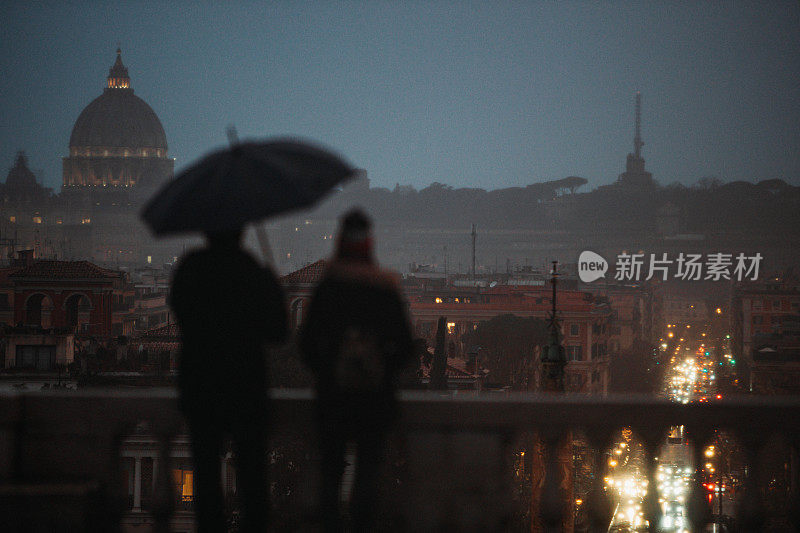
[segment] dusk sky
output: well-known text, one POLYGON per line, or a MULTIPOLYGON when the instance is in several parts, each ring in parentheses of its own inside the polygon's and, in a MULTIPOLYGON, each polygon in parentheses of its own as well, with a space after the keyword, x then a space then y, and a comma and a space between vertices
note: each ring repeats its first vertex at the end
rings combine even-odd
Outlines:
POLYGON ((591 187, 612 182, 624 169, 625 155, 633 149, 634 92, 643 93, 643 155, 655 179, 663 185, 677 181, 690 184, 707 175, 727 181, 780 178, 800 186, 800 8, 798 2, 477 2, 455 1, 401 2, 282 1, 259 4, 251 2, 193 4, 180 2, 47 3, 20 2, 5 6, 0 34, 0 165, 3 181, 18 149, 27 151, 32 169, 42 172, 47 187, 61 188, 61 157, 66 156, 71 128, 82 109, 101 93, 119 42, 134 90, 161 118, 177 171, 211 149, 226 144, 225 126, 235 124, 242 139, 290 135, 314 139, 340 152, 355 165, 366 168, 374 186, 393 187, 397 182, 421 188, 437 181, 459 187, 502 188, 575 175, 587 178, 591 187))

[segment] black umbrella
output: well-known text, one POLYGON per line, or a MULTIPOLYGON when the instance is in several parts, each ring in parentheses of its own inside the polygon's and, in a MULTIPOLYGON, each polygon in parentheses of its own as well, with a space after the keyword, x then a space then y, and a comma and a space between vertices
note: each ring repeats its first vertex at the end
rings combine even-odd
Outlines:
POLYGON ((141 216, 155 234, 161 235, 197 231, 223 231, 242 227, 248 223, 313 204, 322 198, 337 184, 355 175, 357 171, 339 157, 322 148, 298 140, 276 140, 265 142, 244 142, 211 154, 184 171, 164 186, 144 207, 141 216))

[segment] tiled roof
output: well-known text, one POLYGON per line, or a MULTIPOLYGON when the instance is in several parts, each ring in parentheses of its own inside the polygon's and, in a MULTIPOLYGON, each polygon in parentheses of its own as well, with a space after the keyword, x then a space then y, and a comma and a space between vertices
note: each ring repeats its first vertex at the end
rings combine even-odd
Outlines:
POLYGON ((10 277, 18 279, 30 278, 61 279, 84 279, 91 278, 95 279, 112 278, 117 276, 116 272, 105 269, 87 261, 66 261, 40 260, 35 262, 31 266, 24 267, 13 273, 10 277))
POLYGON ((131 345, 136 348, 140 347, 153 352, 171 351, 180 349, 180 330, 175 323, 149 329, 142 333, 136 338, 132 340, 131 345))
MULTIPOLYGON (((475 375, 464 367, 466 367, 466 361, 454 358, 447 358, 447 364, 445 374, 448 379, 474 379, 475 375)), ((425 378, 430 378, 431 367, 421 363, 422 377, 425 378)))
POLYGON ((322 259, 308 265, 298 270, 281 277, 279 281, 283 284, 290 284, 299 283, 314 284, 320 282, 329 262, 323 259, 322 259))
POLYGON ((178 339, 180 336, 180 331, 177 324, 173 323, 146 330, 142 336, 151 338, 154 337, 165 337, 178 339))
POLYGON ((151 352, 170 352, 180 349, 180 342, 144 342, 140 344, 142 349, 151 352))
POLYGON ((448 377, 463 377, 461 376, 470 377, 474 377, 474 374, 467 367, 467 361, 462 359, 452 358, 447 358, 447 373, 448 377))

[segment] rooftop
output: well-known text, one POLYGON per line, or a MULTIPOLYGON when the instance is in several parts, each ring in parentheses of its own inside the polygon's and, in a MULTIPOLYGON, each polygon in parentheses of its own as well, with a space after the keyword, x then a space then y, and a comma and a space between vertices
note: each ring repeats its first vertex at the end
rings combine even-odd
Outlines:
POLYGON ((158 338, 163 338, 173 340, 179 339, 180 335, 180 331, 177 324, 172 323, 146 330, 143 334, 143 336, 151 339, 158 338))
POLYGON ((114 278, 118 275, 113 271, 98 266, 88 261, 71 261, 39 260, 34 262, 30 265, 22 268, 13 273, 8 277, 19 279, 39 279, 43 278, 56 280, 73 279, 95 279, 114 278))
POLYGON ((315 284, 321 281, 323 275, 328 265, 328 260, 322 259, 305 266, 280 278, 281 283, 286 284, 315 284))

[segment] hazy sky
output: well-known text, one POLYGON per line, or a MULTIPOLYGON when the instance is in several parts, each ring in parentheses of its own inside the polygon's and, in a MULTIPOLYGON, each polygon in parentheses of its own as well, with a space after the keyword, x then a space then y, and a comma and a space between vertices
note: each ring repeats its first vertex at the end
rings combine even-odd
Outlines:
POLYGON ((397 182, 420 188, 437 181, 460 187, 500 188, 575 175, 586 177, 592 186, 612 182, 623 169, 626 153, 632 150, 634 93, 643 92, 643 152, 648 168, 662 184, 714 175, 726 180, 782 178, 800 185, 800 7, 798 2, 470 2, 464 1, 370 2, 294 1, 215 3, 162 2, 52 3, 21 2, 5 7, 0 32, 0 165, 3 180, 19 148, 27 151, 32 168, 42 170, 46 185, 58 188, 72 125, 83 108, 101 93, 119 41, 134 89, 160 116, 178 170, 210 149, 226 143, 225 125, 236 124, 241 137, 292 135, 312 138, 338 150, 356 165, 366 168, 374 185, 392 187, 397 182))

